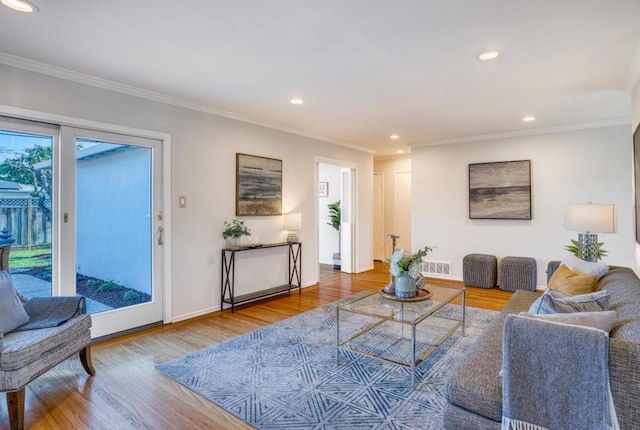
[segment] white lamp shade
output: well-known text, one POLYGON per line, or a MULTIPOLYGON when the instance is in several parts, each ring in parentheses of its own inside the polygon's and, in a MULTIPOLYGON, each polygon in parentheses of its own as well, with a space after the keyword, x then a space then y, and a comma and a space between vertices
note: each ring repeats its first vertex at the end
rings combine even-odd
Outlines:
POLYGON ((297 231, 301 230, 301 213, 288 213, 284 214, 283 218, 284 230, 291 231, 297 231))
POLYGON ((614 233, 616 230, 616 220, 615 205, 611 204, 581 203, 571 203, 567 205, 565 217, 565 229, 573 231, 596 233, 614 233))

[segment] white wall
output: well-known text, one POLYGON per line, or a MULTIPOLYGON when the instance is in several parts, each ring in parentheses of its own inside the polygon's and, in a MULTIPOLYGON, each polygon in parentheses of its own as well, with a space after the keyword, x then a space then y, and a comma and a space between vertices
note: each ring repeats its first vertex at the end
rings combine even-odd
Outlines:
POLYGON ((328 197, 318 197, 318 204, 319 222, 318 226, 319 248, 319 262, 323 264, 333 264, 332 254, 339 251, 339 239, 338 232, 331 226, 327 224, 330 223, 328 204, 342 199, 341 194, 341 167, 323 163, 319 163, 318 177, 320 182, 328 182, 328 197))
POLYGON ((631 203, 629 199, 631 192, 631 167, 630 163, 631 149, 628 126, 620 126, 514 138, 492 141, 414 148, 412 153, 413 169, 413 246, 417 248, 426 245, 438 247, 430 258, 452 262, 453 277, 462 279, 462 260, 464 255, 477 252, 496 255, 499 259, 505 256, 528 256, 537 259, 538 286, 546 285, 546 266, 548 261, 565 257, 569 254, 562 248, 578 235, 563 228, 565 205, 570 202, 595 202, 616 204, 618 217, 618 232, 613 234, 600 234, 599 238, 610 255, 603 260, 607 263, 628 266, 632 264, 634 239, 631 203), (532 179, 532 220, 470 220, 468 216, 468 163, 518 160, 531 159, 532 179))
MULTIPOLYGON (((300 233, 303 249, 302 280, 305 285, 317 282, 314 262, 317 248, 315 241, 315 209, 317 194, 315 187, 315 156, 338 160, 358 166, 357 200, 360 209, 357 213, 357 271, 365 270, 372 265, 372 216, 371 212, 373 163, 372 155, 305 137, 78 83, 0 64, 0 105, 15 107, 171 134, 172 144, 171 162, 172 166, 171 191, 172 222, 170 228, 172 235, 172 318, 176 320, 218 309, 220 305, 220 250, 223 245, 222 233, 224 221, 233 219, 235 212, 235 153, 239 152, 283 159, 283 212, 301 212, 303 229, 300 233), (177 209, 178 196, 187 196, 188 208, 177 209)), ((273 262, 281 263, 282 258, 266 250, 263 258, 249 256, 237 260, 236 272, 247 289, 257 289, 270 283, 283 283, 282 267, 276 267, 273 262)), ((243 218, 262 243, 285 240, 281 217, 243 218)))
MULTIPOLYGON (((386 234, 396 233, 395 204, 396 200, 395 191, 395 180, 396 172, 412 172, 412 159, 410 155, 398 157, 378 159, 374 160, 374 173, 379 173, 383 174, 384 194, 384 231, 385 235, 384 244, 384 254, 386 259, 391 254, 391 243, 390 239, 386 238, 386 234)), ((410 241, 406 241, 410 246, 403 245, 405 238, 400 238, 397 244, 397 248, 412 248, 410 241)), ((414 189, 419 193, 419 188, 414 189)))

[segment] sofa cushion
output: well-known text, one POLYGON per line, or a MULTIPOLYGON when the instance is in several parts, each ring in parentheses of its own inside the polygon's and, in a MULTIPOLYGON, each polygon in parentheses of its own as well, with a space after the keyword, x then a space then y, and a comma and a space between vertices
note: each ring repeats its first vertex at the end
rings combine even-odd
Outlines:
POLYGON ((545 293, 534 302, 529 309, 529 313, 536 314, 569 313, 575 312, 596 311, 609 310, 609 303, 608 292, 605 290, 597 291, 592 293, 572 296, 556 290, 548 288, 545 293))
POLYGON ((582 275, 590 275, 588 274, 596 275, 599 279, 603 277, 609 270, 609 266, 603 263, 595 262, 588 262, 581 259, 572 255, 562 260, 562 263, 568 267, 572 271, 582 275))
POLYGON ((548 283, 548 288, 550 288, 572 295, 586 294, 595 291, 597 287, 597 275, 581 275, 570 270, 566 265, 562 264, 554 273, 548 283))
POLYGON ((10 275, 7 271, 0 271, 0 329, 3 333, 7 334, 18 327, 25 324, 29 321, 29 317, 25 311, 22 303, 18 297, 10 275))
POLYGON ((7 371, 16 370, 23 367, 45 355, 49 354, 61 345, 68 343, 73 339, 80 336, 81 333, 89 331, 91 326, 91 319, 89 314, 83 314, 73 318, 61 326, 36 330, 12 332, 4 336, 4 344, 0 352, 0 371, 7 371))
POLYGON ((617 315, 617 320, 610 334, 611 337, 632 342, 636 342, 640 343, 640 280, 632 269, 621 267, 612 268, 600 281, 598 288, 600 291, 606 289, 609 294, 609 308, 616 311, 617 315))
POLYGON ((519 315, 530 318, 553 322, 579 326, 596 328, 609 333, 616 321, 616 311, 600 311, 598 312, 586 312, 566 313, 544 314, 534 314, 526 312, 520 312, 519 315))

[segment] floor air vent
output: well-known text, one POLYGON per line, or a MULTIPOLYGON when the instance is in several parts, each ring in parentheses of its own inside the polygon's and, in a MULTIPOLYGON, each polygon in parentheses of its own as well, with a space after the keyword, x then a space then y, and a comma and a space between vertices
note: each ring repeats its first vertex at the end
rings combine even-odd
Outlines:
POLYGON ((422 262, 422 272, 424 276, 445 277, 452 277, 451 268, 451 262, 443 261, 439 261, 427 260, 422 262))

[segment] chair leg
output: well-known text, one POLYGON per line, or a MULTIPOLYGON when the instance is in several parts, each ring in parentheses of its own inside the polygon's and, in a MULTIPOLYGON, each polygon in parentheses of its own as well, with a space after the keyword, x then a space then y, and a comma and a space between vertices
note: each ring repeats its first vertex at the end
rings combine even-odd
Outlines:
POLYGON ((24 387, 19 390, 11 392, 7 392, 7 403, 10 425, 11 430, 24 430, 24 420, 25 398, 25 389, 24 387))
POLYGON ((91 355, 90 345, 87 345, 84 349, 79 351, 79 357, 82 365, 85 371, 90 375, 94 375, 96 373, 92 364, 91 355))

